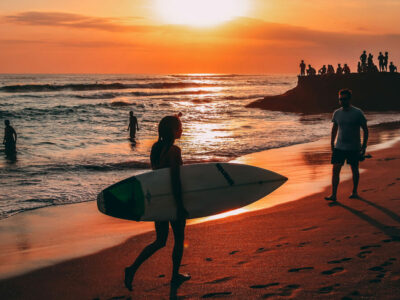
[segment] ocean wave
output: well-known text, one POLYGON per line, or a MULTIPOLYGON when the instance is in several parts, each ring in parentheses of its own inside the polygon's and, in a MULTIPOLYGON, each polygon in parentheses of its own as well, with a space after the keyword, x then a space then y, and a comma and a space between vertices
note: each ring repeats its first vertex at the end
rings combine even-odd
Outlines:
POLYGON ((208 83, 184 82, 159 82, 149 83, 127 84, 120 83, 104 83, 82 84, 67 84, 63 85, 41 84, 17 85, 11 85, 0 87, 0 91, 10 93, 33 92, 45 92, 68 91, 81 91, 104 90, 114 90, 131 89, 135 88, 140 89, 159 89, 180 88, 203 87, 207 87, 220 86, 220 85, 208 83))

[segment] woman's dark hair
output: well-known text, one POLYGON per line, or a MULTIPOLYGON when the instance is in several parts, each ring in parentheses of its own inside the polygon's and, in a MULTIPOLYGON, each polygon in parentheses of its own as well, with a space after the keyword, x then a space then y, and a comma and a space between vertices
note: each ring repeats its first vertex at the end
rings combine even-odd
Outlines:
POLYGON ((158 141, 153 145, 150 156, 151 162, 152 167, 158 167, 160 163, 160 159, 163 153, 167 153, 169 149, 170 149, 174 142, 175 136, 175 132, 181 127, 181 123, 180 119, 176 116, 165 116, 160 122, 158 128, 158 141))

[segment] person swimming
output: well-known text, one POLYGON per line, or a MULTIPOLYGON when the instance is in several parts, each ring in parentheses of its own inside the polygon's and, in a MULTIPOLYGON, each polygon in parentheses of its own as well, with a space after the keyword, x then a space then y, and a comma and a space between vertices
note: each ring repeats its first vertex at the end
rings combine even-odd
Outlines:
POLYGON ((8 120, 6 120, 4 121, 5 125, 5 130, 4 134, 3 143, 5 146, 5 153, 7 156, 11 156, 16 154, 16 150, 17 134, 13 127, 10 125, 10 121, 8 120))
POLYGON ((136 135, 136 131, 139 131, 138 121, 136 117, 136 116, 133 115, 133 111, 130 111, 129 116, 129 121, 128 130, 130 134, 130 139, 135 139, 136 135))
POLYGON ((170 286, 171 290, 171 296, 175 295, 178 288, 182 283, 190 279, 190 275, 179 273, 184 247, 184 234, 188 213, 183 205, 181 181, 180 178, 180 167, 183 163, 182 161, 181 150, 178 146, 174 145, 175 140, 181 138, 182 132, 182 126, 179 116, 166 116, 160 122, 158 128, 159 137, 157 142, 153 144, 150 155, 151 165, 153 170, 164 168, 170 168, 172 190, 173 192, 177 208, 177 216, 176 220, 166 221, 155 221, 156 240, 142 250, 142 251, 133 263, 125 269, 125 277, 124 282, 127 289, 132 290, 132 283, 136 272, 143 263, 157 251, 165 246, 168 236, 170 223, 174 236, 174 245, 172 257, 173 267, 170 286))

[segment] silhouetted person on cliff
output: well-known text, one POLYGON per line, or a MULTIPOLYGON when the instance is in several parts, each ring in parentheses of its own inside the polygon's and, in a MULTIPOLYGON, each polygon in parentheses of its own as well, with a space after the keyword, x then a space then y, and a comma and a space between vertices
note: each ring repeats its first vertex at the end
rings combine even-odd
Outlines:
POLYGON ((344 64, 343 71, 344 74, 350 74, 351 72, 351 71, 348 65, 346 64, 344 64))
POLYGON ((16 132, 12 126, 10 125, 10 121, 8 120, 4 120, 5 125, 5 129, 4 134, 3 143, 5 146, 5 153, 7 157, 11 157, 16 155, 16 148, 17 136, 16 132))
POLYGON ((379 52, 378 60, 379 62, 379 70, 381 73, 384 69, 384 54, 383 56, 382 52, 379 52))
POLYGON ((385 52, 385 54, 383 62, 383 70, 387 72, 388 60, 388 52, 385 52))
POLYGON ((357 67, 357 71, 358 73, 362 73, 362 69, 361 62, 358 62, 357 67))
POLYGON ((324 65, 319 69, 318 73, 321 75, 322 75, 326 74, 327 70, 326 65, 324 65))
POLYGON ((339 90, 339 101, 341 108, 337 109, 333 114, 332 121, 333 123, 331 135, 331 144, 332 154, 331 163, 333 164, 332 183, 332 194, 324 199, 333 201, 337 201, 337 190, 340 179, 340 172, 345 160, 351 167, 353 178, 353 191, 349 198, 359 198, 358 192, 359 172, 359 161, 364 158, 368 139, 368 132, 367 121, 362 111, 359 109, 351 105, 352 92, 348 89, 339 90), (363 143, 361 147, 360 128, 363 128, 363 143), (336 143, 335 142, 337 134, 338 135, 336 143))
POLYGON ((360 57, 360 60, 362 65, 366 65, 367 57, 366 51, 364 50, 360 57))
POLYGON ((307 75, 310 76, 316 75, 316 71, 309 63, 307 71, 307 75))
POLYGON ((341 75, 343 72, 343 67, 342 69, 341 64, 338 64, 338 66, 336 70, 336 74, 339 75, 341 75))
POLYGON ((390 73, 396 73, 397 71, 397 67, 392 63, 394 62, 390 62, 389 69, 390 73))
POLYGON ((327 74, 331 75, 336 73, 335 72, 335 71, 333 66, 329 64, 327 70, 327 74))
POLYGON ((133 115, 133 111, 130 111, 129 116, 129 121, 128 130, 130 134, 130 138, 131 140, 135 139, 136 135, 136 130, 139 131, 138 121, 136 117, 136 116, 133 115))
POLYGON ((368 56, 368 61, 367 65, 368 69, 369 72, 374 71, 373 55, 370 52, 368 56))
POLYGON ((306 64, 305 65, 304 60, 301 60, 301 62, 299 66, 300 66, 300 72, 301 70, 300 76, 305 76, 306 64))

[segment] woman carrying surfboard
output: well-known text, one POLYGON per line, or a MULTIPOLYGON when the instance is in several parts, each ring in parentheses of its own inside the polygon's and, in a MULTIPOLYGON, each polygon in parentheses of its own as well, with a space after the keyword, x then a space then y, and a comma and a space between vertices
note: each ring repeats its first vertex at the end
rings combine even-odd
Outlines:
POLYGON ((166 116, 160 122, 158 128, 159 135, 158 140, 152 147, 150 158, 152 169, 170 168, 172 189, 176 203, 177 209, 177 219, 172 221, 155 221, 156 240, 151 244, 144 248, 132 265, 125 269, 125 277, 124 282, 127 289, 132 290, 132 283, 134 276, 140 265, 157 251, 165 246, 168 236, 170 222, 174 235, 174 245, 172 257, 173 263, 173 267, 171 281, 171 294, 176 293, 177 288, 185 281, 191 279, 190 275, 178 273, 183 254, 184 244, 184 231, 188 214, 183 204, 182 197, 182 191, 180 175, 180 166, 183 164, 181 154, 181 150, 178 146, 174 145, 175 140, 180 138, 182 134, 182 125, 178 116, 166 116))

